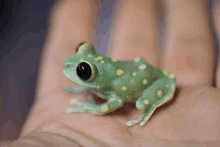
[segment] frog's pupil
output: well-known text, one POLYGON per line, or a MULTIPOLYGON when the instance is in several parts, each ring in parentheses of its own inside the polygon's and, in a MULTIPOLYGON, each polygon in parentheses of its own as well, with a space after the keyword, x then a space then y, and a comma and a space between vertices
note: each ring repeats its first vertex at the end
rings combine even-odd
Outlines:
POLYGON ((89 80, 92 74, 91 68, 89 64, 85 62, 81 62, 80 65, 79 63, 76 69, 77 74, 80 78, 84 80, 84 81, 89 80))

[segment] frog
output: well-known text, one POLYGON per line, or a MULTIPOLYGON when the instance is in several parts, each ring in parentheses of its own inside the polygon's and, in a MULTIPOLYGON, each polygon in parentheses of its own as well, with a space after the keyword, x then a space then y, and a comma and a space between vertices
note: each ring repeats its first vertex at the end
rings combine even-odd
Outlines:
POLYGON ((63 89, 69 91, 76 93, 82 93, 86 92, 94 94, 106 100, 106 102, 99 104, 94 103, 84 102, 74 99, 71 100, 70 103, 79 107, 69 108, 67 110, 68 113, 83 112, 87 112, 96 115, 104 115, 113 111, 123 106, 125 102, 135 102, 136 108, 143 111, 142 115, 140 115, 137 119, 128 121, 126 124, 128 126, 132 126, 135 124, 140 123, 140 126, 144 126, 149 119, 152 115, 155 109, 163 105, 172 100, 175 92, 176 86, 176 80, 174 74, 170 74, 167 69, 159 70, 152 65, 148 63, 145 59, 141 57, 137 57, 132 60, 122 61, 118 61, 117 59, 104 56, 98 52, 96 52, 92 44, 87 42, 83 42, 77 46, 76 53, 72 56, 66 59, 63 65, 63 72, 66 77, 78 85, 75 87, 64 86, 63 89))

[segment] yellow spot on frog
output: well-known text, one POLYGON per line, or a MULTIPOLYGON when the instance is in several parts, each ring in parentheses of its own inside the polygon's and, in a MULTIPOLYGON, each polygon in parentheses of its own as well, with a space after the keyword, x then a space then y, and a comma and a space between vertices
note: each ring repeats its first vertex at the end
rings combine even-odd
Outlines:
POLYGON ((118 69, 116 73, 119 77, 121 75, 125 72, 123 70, 119 69, 118 69))
POLYGON ((99 61, 102 63, 105 63, 104 60, 99 61))
POLYGON ((127 87, 123 86, 122 89, 124 91, 128 90, 127 89, 127 87))
POLYGON ((113 62, 117 62, 118 61, 114 58, 111 58, 112 63, 113 62))
POLYGON ((163 70, 162 73, 163 71, 164 76, 168 76, 169 74, 167 70, 163 70))
POLYGON ((109 109, 107 108, 109 107, 105 105, 101 107, 101 111, 103 112, 107 112, 109 109))
POLYGON ((135 57, 134 61, 137 62, 141 61, 140 60, 140 57, 135 57))
POLYGON ((146 67, 146 65, 142 64, 139 66, 139 69, 145 69, 146 67))
POLYGON ((161 90, 158 90, 157 93, 158 97, 162 97, 163 93, 161 90))
POLYGON ((81 62, 85 60, 84 59, 80 59, 81 62))
POLYGON ((103 57, 101 56, 99 56, 93 60, 98 61, 99 61, 103 59, 103 57))
POLYGON ((148 81, 146 80, 148 79, 144 79, 143 82, 144 85, 146 85, 148 81))
POLYGON ((149 105, 149 101, 148 100, 144 100, 144 102, 143 103, 147 105, 148 103, 149 105))
POLYGON ((86 56, 91 57, 93 56, 90 54, 86 56))
POLYGON ((170 74, 169 77, 173 79, 175 78, 174 74, 170 74))
POLYGON ((138 74, 135 72, 134 71, 132 75, 135 76, 138 74))

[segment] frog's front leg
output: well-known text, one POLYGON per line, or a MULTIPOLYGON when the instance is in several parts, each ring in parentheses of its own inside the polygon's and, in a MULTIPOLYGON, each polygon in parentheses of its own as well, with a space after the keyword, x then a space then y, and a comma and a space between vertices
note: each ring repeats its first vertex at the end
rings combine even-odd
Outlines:
POLYGON ((136 107, 141 110, 145 110, 143 114, 137 119, 126 123, 129 126, 131 126, 142 121, 139 126, 143 126, 154 112, 156 108, 166 103, 171 100, 174 94, 175 88, 175 79, 173 75, 172 76, 166 77, 159 79, 155 82, 147 89, 145 90, 143 94, 136 102, 136 107))
POLYGON ((125 100, 123 100, 117 97, 113 97, 109 99, 108 98, 107 102, 106 102, 102 104, 98 104, 100 105, 94 104, 86 103, 76 100, 75 99, 71 100, 71 104, 74 104, 79 106, 80 107, 74 108, 68 108, 67 111, 68 113, 79 112, 89 112, 94 114, 99 115, 105 114, 123 106, 125 100))
POLYGON ((90 88, 82 86, 71 87, 67 86, 63 86, 62 88, 65 92, 66 91, 74 93, 82 93, 87 92, 90 88))
POLYGON ((96 103, 94 101, 94 97, 91 91, 89 90, 92 88, 81 86, 71 87, 67 86, 63 86, 62 89, 65 91, 75 93, 86 93, 87 91, 88 95, 88 98, 91 103, 96 103))

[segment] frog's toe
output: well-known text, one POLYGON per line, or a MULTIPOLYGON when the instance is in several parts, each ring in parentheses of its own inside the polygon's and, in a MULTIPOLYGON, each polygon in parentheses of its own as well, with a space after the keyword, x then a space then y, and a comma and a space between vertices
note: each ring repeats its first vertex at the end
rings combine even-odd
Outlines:
POLYGON ((86 110, 84 108, 80 107, 76 108, 68 108, 67 111, 68 113, 81 112, 85 112, 86 110))
POLYGON ((132 121, 127 121, 129 122, 126 122, 127 127, 128 126, 132 126, 133 125, 132 121))
POLYGON ((84 106, 85 105, 89 103, 86 103, 79 101, 75 99, 73 99, 69 102, 72 104, 80 106, 84 106))
POLYGON ((131 126, 139 122, 135 120, 132 121, 128 121, 126 124, 127 126, 131 126))
POLYGON ((145 125, 147 121, 148 121, 152 114, 154 110, 153 110, 145 116, 143 120, 140 124, 140 126, 141 126, 145 125))
POLYGON ((77 105, 83 103, 75 99, 73 99, 69 102, 72 104, 76 104, 77 105))
POLYGON ((143 120, 144 116, 143 113, 138 119, 130 121, 127 122, 126 125, 131 126, 138 123, 142 120, 143 120))
POLYGON ((143 126, 147 123, 143 121, 142 121, 140 124, 140 126, 143 126))

